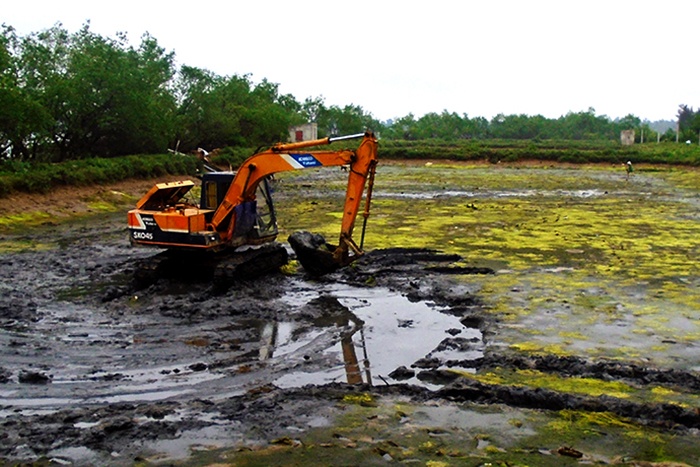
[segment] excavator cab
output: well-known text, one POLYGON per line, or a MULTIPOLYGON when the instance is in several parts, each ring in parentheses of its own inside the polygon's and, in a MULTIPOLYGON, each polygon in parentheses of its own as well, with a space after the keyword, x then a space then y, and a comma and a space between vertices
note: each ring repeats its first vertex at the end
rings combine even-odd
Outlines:
MULTIPOLYGON (((201 193, 199 206, 194 205, 195 200, 188 201, 185 197, 195 185, 193 181, 172 182, 155 185, 137 204, 137 210, 130 211, 129 218, 132 244, 152 245, 168 247, 205 247, 211 242, 217 242, 217 237, 205 228, 223 201, 235 177, 236 172, 213 172, 202 175, 201 193)), ((278 233, 277 221, 271 193, 271 183, 266 177, 258 185, 253 199, 241 203, 235 207, 231 215, 236 215, 235 228, 233 232, 232 243, 241 244, 257 244, 274 240, 278 233)))
POLYGON ((200 209, 216 210, 219 206, 224 198, 235 176, 235 172, 212 172, 206 173, 202 176, 200 203, 200 209))
MULTIPOLYGON (((271 193, 271 184, 269 178, 265 178, 257 186, 255 199, 241 203, 233 210, 236 218, 234 237, 241 237, 252 243, 262 239, 276 238, 278 232, 277 221, 271 193)), ((202 175, 200 203, 200 209, 212 210, 206 220, 210 222, 214 212, 222 203, 235 177, 236 172, 213 172, 202 175)))

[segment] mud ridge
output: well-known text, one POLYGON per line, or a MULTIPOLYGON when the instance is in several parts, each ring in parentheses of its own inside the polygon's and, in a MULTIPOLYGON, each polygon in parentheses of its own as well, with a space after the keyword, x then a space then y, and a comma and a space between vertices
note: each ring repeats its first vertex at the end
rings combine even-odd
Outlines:
POLYGON ((525 387, 490 385, 474 381, 459 380, 434 393, 436 398, 459 402, 500 403, 515 407, 551 410, 577 410, 589 412, 610 412, 623 417, 636 420, 641 424, 669 429, 700 428, 700 412, 696 409, 688 409, 672 404, 645 404, 632 402, 608 396, 589 397, 564 393, 541 388, 530 389, 525 387))
POLYGON ((402 273, 417 266, 427 272, 433 272, 441 274, 494 274, 493 269, 465 266, 453 265, 463 259, 460 255, 443 253, 436 250, 424 248, 397 248, 392 248, 372 250, 357 260, 346 274, 360 276, 384 276, 402 273))
POLYGON ((228 426, 250 442, 262 442, 282 436, 289 436, 290 429, 311 415, 332 417, 346 405, 347 396, 355 394, 370 395, 367 403, 373 404, 372 399, 387 397, 407 398, 413 402, 446 401, 457 403, 500 404, 523 408, 549 410, 579 410, 589 412, 609 412, 648 426, 681 431, 700 428, 700 413, 670 404, 643 404, 620 400, 609 396, 588 397, 559 393, 551 390, 489 385, 473 381, 459 381, 436 391, 411 385, 399 384, 383 386, 351 385, 336 383, 281 389, 269 386, 245 394, 216 401, 205 400, 135 404, 123 403, 64 410, 50 414, 7 418, 1 423, 0 454, 3 458, 60 461, 60 451, 86 447, 92 454, 91 460, 97 462, 123 462, 143 460, 141 452, 144 441, 176 439, 183 433, 213 426, 228 426))
POLYGON ((574 356, 540 355, 529 356, 509 355, 492 353, 485 355, 478 363, 480 369, 502 367, 521 369, 531 369, 546 372, 555 373, 566 376, 592 377, 607 380, 622 380, 644 385, 659 384, 670 385, 677 388, 695 391, 700 390, 700 375, 694 372, 675 369, 666 369, 645 367, 637 364, 611 361, 591 361, 574 356))

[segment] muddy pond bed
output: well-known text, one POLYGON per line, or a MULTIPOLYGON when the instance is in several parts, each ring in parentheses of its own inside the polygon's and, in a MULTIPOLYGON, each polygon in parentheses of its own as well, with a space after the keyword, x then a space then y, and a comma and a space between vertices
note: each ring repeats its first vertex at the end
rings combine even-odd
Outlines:
MULTIPOLYGON (((132 281, 135 268, 155 252, 128 247, 123 212, 141 193, 141 187, 101 187, 86 201, 92 208, 71 210, 22 216, 19 229, 9 206, 0 212, 0 458, 5 464, 126 465, 378 465, 409 462, 421 465, 700 465, 700 171, 680 168, 638 167, 628 181, 623 166, 482 165, 382 162, 377 171, 373 207, 364 242, 370 253, 352 265, 322 278, 310 278, 294 260, 278 273, 218 289, 205 280, 177 275, 143 286, 132 281)), ((317 232, 332 240, 338 233, 345 175, 336 170, 283 174, 276 179, 275 194, 282 241, 296 229, 317 232)))

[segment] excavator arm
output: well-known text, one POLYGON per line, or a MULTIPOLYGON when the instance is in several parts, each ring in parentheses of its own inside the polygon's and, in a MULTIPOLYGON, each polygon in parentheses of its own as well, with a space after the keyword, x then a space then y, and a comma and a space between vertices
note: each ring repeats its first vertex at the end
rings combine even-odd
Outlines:
POLYGON ((361 247, 357 246, 352 237, 355 222, 360 209, 362 196, 366 185, 368 185, 368 194, 363 215, 366 220, 369 215, 369 207, 375 169, 377 162, 377 140, 373 133, 368 133, 338 137, 329 137, 316 140, 294 143, 278 144, 247 159, 239 168, 224 198, 214 214, 208 229, 218 232, 222 242, 230 242, 236 227, 235 208, 243 203, 254 200, 257 186, 267 177, 280 172, 328 166, 349 166, 349 174, 340 232, 339 244, 333 255, 339 265, 347 261, 349 250, 353 250, 357 255, 361 254, 361 247), (363 138, 357 150, 319 151, 303 151, 303 149, 328 144, 339 141, 363 138))

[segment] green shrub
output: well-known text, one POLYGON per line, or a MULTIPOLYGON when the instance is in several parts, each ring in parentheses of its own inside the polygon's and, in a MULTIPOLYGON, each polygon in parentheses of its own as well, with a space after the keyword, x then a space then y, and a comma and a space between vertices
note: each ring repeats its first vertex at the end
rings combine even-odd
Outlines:
POLYGON ((59 186, 86 186, 114 182, 132 178, 150 178, 172 174, 195 174, 197 165, 196 159, 192 157, 177 157, 170 155, 151 155, 147 156, 132 156, 116 158, 97 158, 77 160, 60 163, 33 163, 10 161, 3 162, 0 168, 0 196, 7 196, 13 192, 20 191, 30 193, 47 193, 59 186))

